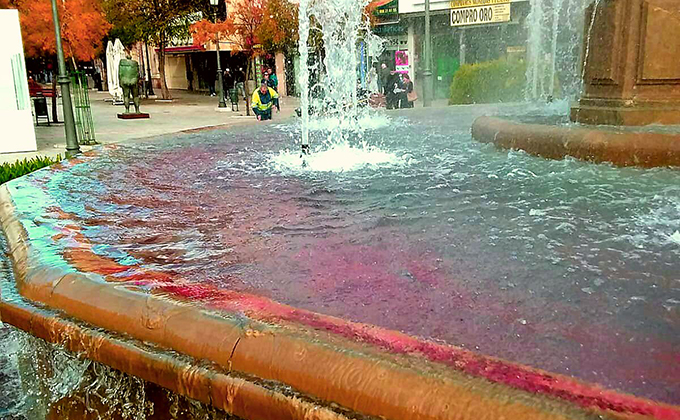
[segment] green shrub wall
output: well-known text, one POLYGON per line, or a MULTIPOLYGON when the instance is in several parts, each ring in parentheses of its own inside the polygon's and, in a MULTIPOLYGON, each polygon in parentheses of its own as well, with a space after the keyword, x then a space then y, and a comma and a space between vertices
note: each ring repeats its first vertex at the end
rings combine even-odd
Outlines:
POLYGON ((526 82, 526 65, 524 61, 517 60, 509 61, 505 59, 462 65, 454 76, 450 87, 449 104, 467 104, 523 101, 526 82))

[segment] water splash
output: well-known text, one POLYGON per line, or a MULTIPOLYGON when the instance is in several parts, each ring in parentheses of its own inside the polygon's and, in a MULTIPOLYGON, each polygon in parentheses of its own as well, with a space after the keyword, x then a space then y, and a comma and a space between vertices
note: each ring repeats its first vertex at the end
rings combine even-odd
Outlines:
POLYGON ((333 144, 338 144, 348 141, 349 133, 363 130, 365 125, 357 124, 357 120, 366 120, 371 118, 369 112, 359 104, 357 74, 359 63, 360 45, 364 43, 368 55, 377 56, 381 53, 383 46, 382 40, 373 34, 369 26, 369 21, 364 14, 364 9, 369 0, 342 0, 333 2, 301 0, 299 12, 299 46, 301 61, 300 83, 301 89, 301 117, 302 121, 301 140, 303 147, 309 144, 309 132, 320 125, 329 132, 327 139, 333 144), (310 66, 310 31, 319 36, 312 37, 313 56, 317 58, 317 62, 310 66), (310 70, 314 70, 314 81, 311 77, 310 70), (309 117, 313 110, 314 118, 309 117))
POLYGON ((582 67, 581 74, 581 90, 582 92, 585 82, 586 66, 588 58, 589 58, 591 42, 593 28, 597 17, 597 13, 600 5, 600 0, 595 0, 591 17, 586 36, 585 51, 583 57, 582 67))
POLYGON ((352 120, 348 119, 331 116, 321 117, 311 120, 308 125, 309 131, 326 131, 331 133, 339 131, 349 131, 356 130, 361 131, 370 130, 374 130, 389 126, 393 119, 382 113, 372 113, 366 112, 352 120))
POLYGON ((676 244, 680 245, 680 231, 676 230, 673 234, 669 236, 669 239, 676 244))
POLYGON ((277 171, 284 172, 310 171, 317 172, 344 172, 362 169, 375 169, 393 166, 400 166, 408 163, 408 156, 400 157, 393 153, 387 152, 371 146, 365 143, 359 146, 352 146, 346 143, 341 143, 316 151, 302 161, 299 157, 299 152, 287 150, 270 157, 270 163, 277 171))
POLYGON ((576 99, 581 91, 581 79, 579 79, 581 63, 581 47, 583 40, 584 17, 586 6, 593 0, 531 0, 531 11, 527 19, 528 33, 527 100, 544 100, 554 98, 576 99))
POLYGON ((0 326, 0 369, 0 380, 12 370, 14 379, 10 382, 3 380, 0 390, 0 419, 25 419, 116 418, 127 420, 142 420, 158 414, 160 418, 175 419, 227 420, 236 418, 218 409, 158 387, 141 379, 116 370, 106 365, 91 361, 67 351, 60 345, 49 343, 9 326, 4 328, 0 326), (9 397, 17 397, 12 401, 3 401, 9 397), (12 406, 8 407, 6 402, 10 402, 12 406), (167 408, 167 412, 158 412, 167 408))
POLYGON ((302 133, 301 142, 304 148, 309 145, 309 67, 308 69, 309 53, 308 43, 309 35, 309 0, 300 0, 299 9, 299 39, 298 46, 300 54, 301 69, 299 79, 301 90, 301 107, 302 133))

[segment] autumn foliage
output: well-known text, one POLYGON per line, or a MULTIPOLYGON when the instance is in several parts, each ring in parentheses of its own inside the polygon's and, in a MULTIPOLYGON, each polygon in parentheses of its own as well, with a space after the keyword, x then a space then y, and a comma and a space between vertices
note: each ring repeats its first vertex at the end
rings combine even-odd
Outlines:
POLYGON ((256 30, 256 34, 258 38, 263 45, 264 49, 270 51, 278 51, 295 48, 299 36, 298 11, 298 7, 287 0, 267 0, 264 6, 264 11, 262 21, 256 30))
MULTIPOLYGON (((98 54, 102 45, 102 40, 108 32, 111 26, 106 20, 99 0, 57 0, 61 26, 63 46, 66 57, 81 61, 90 61, 98 54)), ((51 2, 46 0, 0 0, 7 6, 19 10, 25 52, 27 56, 35 57, 56 56, 56 43, 53 23, 51 2)))
POLYGON ((203 20, 192 25, 190 30, 193 37, 194 44, 202 45, 209 41, 220 39, 230 42, 240 51, 250 56, 254 56, 266 52, 281 51, 295 45, 297 41, 298 18, 297 7, 287 0, 231 0, 228 6, 229 10, 228 17, 225 21, 214 23, 207 20, 203 20))
POLYGON ((192 25, 190 29, 192 36, 194 45, 203 45, 209 42, 214 42, 218 39, 226 39, 233 31, 233 26, 231 22, 227 21, 223 21, 215 23, 204 19, 192 25))

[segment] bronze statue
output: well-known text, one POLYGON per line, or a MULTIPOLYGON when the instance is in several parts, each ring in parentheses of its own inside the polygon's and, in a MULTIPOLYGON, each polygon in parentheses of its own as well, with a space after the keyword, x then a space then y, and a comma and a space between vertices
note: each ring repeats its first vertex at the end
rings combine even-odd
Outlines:
POLYGON ((126 58, 120 60, 119 65, 119 81, 123 91, 123 98, 125 109, 126 109, 125 114, 129 114, 130 103, 129 99, 131 94, 134 103, 136 114, 140 114, 139 106, 140 108, 139 85, 139 65, 137 61, 132 60, 130 52, 126 52, 126 58))

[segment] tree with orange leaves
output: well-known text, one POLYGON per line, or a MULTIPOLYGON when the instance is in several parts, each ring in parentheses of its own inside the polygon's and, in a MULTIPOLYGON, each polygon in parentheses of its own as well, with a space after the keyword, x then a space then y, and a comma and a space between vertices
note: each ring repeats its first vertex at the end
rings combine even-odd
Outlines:
MULTIPOLYGON (((57 2, 60 18, 64 55, 74 61, 90 61, 95 57, 102 47, 102 41, 112 26, 106 21, 99 0, 65 0, 57 2)), ((51 57, 56 55, 56 44, 51 5, 50 1, 22 0, 2 0, 5 5, 19 10, 25 54, 30 57, 51 57)))
POLYGON ((266 51, 271 52, 290 51, 296 49, 299 36, 298 32, 299 28, 298 17, 298 6, 293 4, 288 0, 266 0, 262 22, 258 27, 256 31, 257 36, 266 51))

